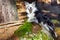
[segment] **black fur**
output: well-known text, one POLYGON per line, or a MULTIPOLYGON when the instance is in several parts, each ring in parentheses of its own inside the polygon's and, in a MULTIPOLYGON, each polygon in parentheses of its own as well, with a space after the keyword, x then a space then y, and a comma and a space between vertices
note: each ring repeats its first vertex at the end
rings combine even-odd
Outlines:
POLYGON ((54 25, 49 18, 50 17, 45 16, 41 10, 43 9, 40 7, 39 6, 41 5, 37 4, 37 3, 36 1, 36 6, 38 10, 38 11, 35 12, 35 16, 40 24, 42 21, 45 25, 45 23, 49 25, 47 26, 51 26, 49 27, 48 27, 50 31, 52 37, 55 38, 56 38, 54 25), (40 10, 40 8, 41 8, 41 9, 40 10), (52 29, 51 30, 51 28, 52 28, 52 29))
POLYGON ((42 14, 37 12, 35 15, 35 16, 40 24, 42 21, 44 24, 48 24, 49 27, 48 27, 50 31, 48 32, 50 32, 52 37, 55 38, 56 38, 55 33, 54 25, 53 24, 48 17, 47 17, 42 14), (52 29, 51 30, 51 28, 52 28, 52 29))
POLYGON ((28 2, 31 3, 35 1, 38 1, 36 0, 23 0, 28 2))

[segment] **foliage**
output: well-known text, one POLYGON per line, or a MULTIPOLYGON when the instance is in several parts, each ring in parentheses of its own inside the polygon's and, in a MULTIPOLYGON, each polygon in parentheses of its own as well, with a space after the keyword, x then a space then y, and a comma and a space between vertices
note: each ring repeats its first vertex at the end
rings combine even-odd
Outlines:
POLYGON ((24 39, 29 40, 52 40, 54 39, 50 36, 49 36, 42 31, 40 31, 36 34, 32 33, 32 27, 32 23, 28 22, 26 22, 16 30, 14 34, 19 37, 20 37, 20 40, 26 40, 24 39), (30 34, 26 34, 27 33, 28 33, 30 34), (31 35, 32 35, 32 36, 31 37, 31 35), (30 32, 31 32, 31 33, 30 33, 30 32))
POLYGON ((31 32, 32 28, 32 23, 26 22, 16 30, 14 34, 19 37, 20 37, 24 36, 27 32, 31 32))
POLYGON ((37 40, 52 40, 54 39, 50 36, 49 36, 42 31, 40 31, 37 35, 37 36, 32 39, 37 40))
POLYGON ((60 21, 59 21, 55 19, 54 19, 51 21, 55 24, 59 24, 60 22, 60 21))
MULTIPOLYGON (((23 40, 21 39, 26 40, 52 40, 54 39, 50 36, 49 36, 42 31, 40 31, 40 32, 36 34, 32 34, 33 37, 23 37, 22 39, 22 37, 19 39, 23 40)), ((28 36, 28 35, 27 34, 27 36, 28 36)))

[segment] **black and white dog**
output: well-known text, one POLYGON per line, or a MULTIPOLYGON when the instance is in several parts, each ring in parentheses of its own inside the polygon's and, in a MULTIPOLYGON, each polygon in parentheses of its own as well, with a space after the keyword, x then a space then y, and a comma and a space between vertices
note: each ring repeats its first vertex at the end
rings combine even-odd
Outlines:
POLYGON ((55 32, 54 31, 54 25, 53 24, 47 16, 45 16, 41 13, 40 12, 37 8, 36 3, 37 2, 34 2, 30 3, 25 1, 26 11, 28 19, 27 21, 29 22, 33 22, 37 23, 42 26, 42 31, 49 35, 49 36, 53 36, 51 37, 56 38, 57 36, 55 32))

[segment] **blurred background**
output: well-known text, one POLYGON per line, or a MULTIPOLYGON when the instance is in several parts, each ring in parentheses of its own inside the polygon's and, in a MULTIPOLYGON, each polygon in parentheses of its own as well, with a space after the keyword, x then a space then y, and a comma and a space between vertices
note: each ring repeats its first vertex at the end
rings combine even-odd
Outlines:
MULTIPOLYGON (((8 22, 17 21, 19 20, 24 22, 25 18, 26 18, 26 14, 25 14, 25 5, 24 5, 24 0, 0 0, 0 22, 1 24, 8 23, 8 22)), ((39 7, 43 13, 44 15, 48 16, 54 24, 55 25, 55 30, 56 30, 56 32, 58 34, 58 37, 57 40, 60 40, 60 0, 37 0, 38 2, 39 7)), ((6 37, 6 39, 10 40, 10 39, 12 40, 13 39, 13 40, 18 40, 18 38, 15 37, 13 34, 13 33, 17 28, 15 26, 14 27, 10 27, 10 28, 3 28, 3 29, 0 28, 0 38, 1 38, 1 40, 2 40, 2 39, 5 40, 5 39, 2 38, 6 37), (8 31, 5 30, 8 29, 8 31), (2 32, 3 34, 1 34, 2 32), (8 34, 8 35, 5 34, 8 34), (16 39, 13 38, 16 38, 16 39), (15 29, 13 30, 13 29, 15 29), (9 32, 11 32, 9 33, 9 32), (4 35, 3 34, 4 34, 4 35), (3 35, 3 36, 2 35, 3 35), (9 36, 8 36, 9 35, 9 36), (8 37, 7 36, 8 36, 8 37), (12 36, 12 37, 11 37, 12 36), (8 38, 9 37, 9 38, 8 38)), ((3 27, 0 25, 0 27, 3 27)), ((5 24, 6 26, 7 24, 5 24)), ((31 0, 30 0, 31 1, 31 0)))

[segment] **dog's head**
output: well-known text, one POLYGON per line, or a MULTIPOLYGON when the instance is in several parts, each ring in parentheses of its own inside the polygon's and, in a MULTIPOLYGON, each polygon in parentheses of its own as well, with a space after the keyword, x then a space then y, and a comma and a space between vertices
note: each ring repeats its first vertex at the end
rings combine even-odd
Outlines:
POLYGON ((29 3, 30 2, 25 2, 26 10, 27 15, 28 19, 28 22, 35 22, 36 21, 35 12, 36 10, 37 12, 37 8, 35 6, 35 2, 29 3))

